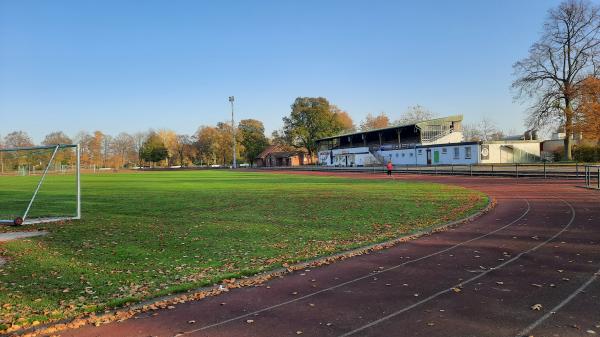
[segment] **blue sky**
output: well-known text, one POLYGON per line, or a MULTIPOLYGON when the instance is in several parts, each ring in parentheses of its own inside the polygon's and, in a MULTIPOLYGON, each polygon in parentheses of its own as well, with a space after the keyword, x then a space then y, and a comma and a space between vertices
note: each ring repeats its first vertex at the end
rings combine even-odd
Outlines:
POLYGON ((557 5, 559 1, 354 1, 350 0, 310 1, 87 1, 0 0, 0 135, 19 129, 25 130, 38 142, 49 132, 62 130, 71 136, 81 130, 99 130, 111 134, 165 128, 192 135, 199 125, 212 125, 229 118, 228 96, 236 95, 236 119, 255 118, 264 122, 268 132, 281 127, 281 118, 288 113, 295 96, 323 96, 346 111, 358 122, 368 113, 386 112, 393 120, 410 105, 421 104, 440 115, 463 114, 467 123, 489 116, 503 129, 522 131, 525 106, 514 102, 510 89, 513 63, 526 55, 530 45, 537 39, 548 9, 557 5))

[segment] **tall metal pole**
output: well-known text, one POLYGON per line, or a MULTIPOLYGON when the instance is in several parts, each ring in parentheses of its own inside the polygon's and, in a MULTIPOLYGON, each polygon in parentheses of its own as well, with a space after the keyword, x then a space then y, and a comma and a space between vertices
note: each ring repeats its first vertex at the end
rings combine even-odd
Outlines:
POLYGON ((232 167, 234 170, 237 166, 236 153, 236 137, 235 132, 234 111, 234 96, 230 96, 229 99, 230 104, 231 102, 231 112, 232 116, 231 123, 232 127, 233 147, 233 163, 232 167))
POLYGON ((77 196, 76 215, 75 219, 81 219, 81 177, 80 173, 81 161, 81 147, 79 143, 78 143, 76 147, 76 182, 77 196))

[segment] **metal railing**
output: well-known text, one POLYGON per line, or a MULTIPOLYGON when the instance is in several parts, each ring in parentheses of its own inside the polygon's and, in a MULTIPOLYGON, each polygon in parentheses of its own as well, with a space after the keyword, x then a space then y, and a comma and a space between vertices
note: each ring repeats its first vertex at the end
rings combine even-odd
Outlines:
MULTIPOLYGON (((434 165, 430 166, 408 165, 394 165, 393 173, 400 174, 420 174, 443 175, 480 176, 489 176, 523 178, 562 179, 584 179, 589 166, 593 172, 598 172, 592 169, 596 167, 600 168, 600 165, 568 164, 559 164, 533 163, 531 164, 492 164, 470 165, 434 165)), ((385 166, 363 167, 337 167, 315 166, 299 166, 297 167, 287 167, 278 169, 286 169, 312 171, 358 172, 369 173, 381 173, 386 171, 385 166)), ((595 177, 592 181, 596 182, 595 177)))
POLYGON ((585 168, 585 187, 590 188, 596 189, 600 189, 600 165, 586 165, 585 168))

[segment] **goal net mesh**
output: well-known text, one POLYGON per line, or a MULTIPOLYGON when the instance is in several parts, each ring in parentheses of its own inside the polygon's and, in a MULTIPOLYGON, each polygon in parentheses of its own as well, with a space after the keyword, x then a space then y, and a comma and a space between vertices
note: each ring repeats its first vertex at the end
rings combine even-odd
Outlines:
POLYGON ((76 145, 55 145, 51 146, 24 148, 0 149, 0 224, 13 224, 15 220, 21 218, 25 224, 66 220, 78 218, 78 182, 77 149, 76 145))

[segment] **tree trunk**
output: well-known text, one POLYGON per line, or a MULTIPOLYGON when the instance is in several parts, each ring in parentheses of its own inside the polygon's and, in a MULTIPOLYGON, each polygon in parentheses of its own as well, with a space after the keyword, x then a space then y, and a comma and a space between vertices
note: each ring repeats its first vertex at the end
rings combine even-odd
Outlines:
POLYGON ((565 117, 566 117, 565 122, 565 128, 564 151, 564 159, 569 161, 572 160, 572 139, 571 141, 573 130, 573 112, 570 100, 568 99, 566 100, 565 117))

